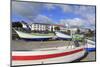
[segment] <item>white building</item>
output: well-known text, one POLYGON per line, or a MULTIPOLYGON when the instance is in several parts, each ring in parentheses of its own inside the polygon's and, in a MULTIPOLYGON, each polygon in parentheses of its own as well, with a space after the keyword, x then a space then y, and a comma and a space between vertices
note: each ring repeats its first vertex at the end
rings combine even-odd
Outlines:
POLYGON ((50 24, 40 23, 32 23, 30 26, 32 31, 48 31, 46 30, 51 31, 56 31, 55 28, 55 27, 59 27, 60 29, 60 31, 64 31, 62 32, 67 31, 67 27, 63 25, 54 24, 50 24))
POLYGON ((37 23, 33 23, 32 25, 31 23, 31 30, 34 31, 34 30, 39 31, 46 31, 48 27, 48 25, 46 24, 37 23))

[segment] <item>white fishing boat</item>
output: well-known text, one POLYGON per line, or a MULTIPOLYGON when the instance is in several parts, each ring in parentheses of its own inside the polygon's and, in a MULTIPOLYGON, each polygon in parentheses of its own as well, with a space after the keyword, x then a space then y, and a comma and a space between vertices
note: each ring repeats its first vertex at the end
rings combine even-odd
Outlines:
POLYGON ((59 40, 60 39, 67 40, 71 40, 72 38, 72 36, 59 32, 55 32, 55 33, 59 40))
POLYGON ((21 39, 27 40, 31 41, 29 40, 38 40, 42 41, 43 40, 47 40, 53 38, 53 36, 40 36, 39 34, 39 36, 28 33, 23 32, 15 30, 18 35, 21 39))
MULTIPOLYGON (((62 46, 58 47, 46 48, 45 47, 40 49, 39 47, 39 49, 35 49, 27 51, 20 51, 22 50, 15 51, 17 50, 13 51, 12 52, 12 66, 27 65, 43 64, 45 64, 58 63, 67 62, 71 62, 76 60, 79 59, 85 55, 86 51, 84 48, 85 48, 85 47, 81 45, 81 46, 76 47, 76 44, 80 44, 77 42, 78 43, 73 42, 72 46, 70 43, 68 45, 70 46, 66 46, 60 47, 62 46)), ((15 31, 19 34, 21 35, 18 35, 22 38, 32 38, 32 35, 26 33, 15 31)), ((59 38, 61 35, 61 39, 62 38, 68 39, 66 38, 72 38, 69 36, 65 35, 61 33, 57 33, 56 31, 56 34, 59 38)), ((48 37, 50 36, 47 37, 46 35, 46 38, 50 37, 49 38, 53 36, 48 37)), ((37 38, 42 38, 40 37, 39 37, 37 38)), ((43 37, 44 39, 44 36, 43 37)))
POLYGON ((95 41, 87 39, 86 40, 86 45, 85 43, 86 46, 85 47, 87 51, 95 51, 96 49, 95 41))
POLYGON ((36 49, 29 51, 12 51, 12 66, 25 65, 29 65, 42 64, 57 63, 67 62, 71 62, 80 58, 84 56, 86 51, 85 52, 84 46, 77 47, 73 46, 67 46, 69 47, 63 46, 65 47, 60 47, 48 48, 38 49, 34 50, 36 49))

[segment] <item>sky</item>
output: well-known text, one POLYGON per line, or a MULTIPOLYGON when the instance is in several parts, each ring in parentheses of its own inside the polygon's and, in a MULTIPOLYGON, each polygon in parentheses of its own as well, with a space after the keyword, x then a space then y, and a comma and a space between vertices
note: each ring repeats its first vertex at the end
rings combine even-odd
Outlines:
POLYGON ((95 10, 95 6, 91 5, 93 6, 86 5, 88 6, 83 5, 79 5, 67 4, 60 4, 44 3, 28 2, 17 2, 13 1, 12 4, 12 19, 13 23, 15 21, 24 21, 28 23, 44 23, 59 24, 63 24, 67 26, 69 25, 71 27, 82 27, 91 28, 95 28, 95 19, 96 21, 95 15, 96 11, 95 10))

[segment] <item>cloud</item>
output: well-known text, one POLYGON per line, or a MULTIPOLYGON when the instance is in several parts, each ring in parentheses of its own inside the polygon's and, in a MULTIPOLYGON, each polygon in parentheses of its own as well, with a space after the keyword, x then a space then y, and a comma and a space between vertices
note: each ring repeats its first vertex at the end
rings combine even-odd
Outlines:
MULTIPOLYGON (((65 14, 66 13, 70 12, 80 16, 81 17, 82 17, 86 25, 87 23, 87 27, 89 25, 92 26, 90 27, 95 26, 95 19, 96 21, 95 16, 95 11, 96 13, 95 8, 95 6, 91 6, 77 5, 64 5, 62 6, 63 5, 59 6, 62 10, 65 14)), ((80 21, 75 19, 74 19, 76 21, 80 21)), ((72 20, 73 20, 73 19, 72 18, 72 20)), ((67 19, 67 21, 68 21, 68 20, 67 19)))
POLYGON ((83 6, 75 5, 72 5, 68 6, 64 7, 66 6, 62 6, 63 12, 67 12, 69 11, 75 14, 79 15, 84 18, 87 22, 91 23, 95 23, 95 7, 93 6, 83 6), (65 10, 66 8, 66 11, 65 10))
POLYGON ((52 21, 49 17, 42 15, 37 15, 35 19, 34 20, 35 23, 51 23, 52 21))
POLYGON ((71 5, 58 5, 58 8, 59 6, 64 13, 69 12, 73 11, 72 10, 70 6, 71 5))
POLYGON ((53 4, 44 4, 44 8, 45 6, 48 10, 55 9, 55 5, 53 4))
POLYGON ((86 18, 87 16, 87 20, 91 25, 95 25, 95 19, 96 21, 95 15, 91 15, 93 14, 89 15, 87 13, 86 18))
MULTIPOLYGON (((38 3, 24 2, 20 2, 12 1, 12 14, 17 13, 15 14, 21 15, 21 16, 30 20, 33 22, 40 23, 50 23, 52 20, 46 16, 44 15, 39 14, 42 12, 40 12, 41 10, 42 8, 43 10, 44 4, 40 4, 42 3, 38 3)), ((45 7, 49 9, 53 9, 52 4, 45 4, 46 5, 47 5, 49 6, 45 6, 45 7)))
POLYGON ((85 22, 83 19, 79 18, 74 18, 72 19, 61 19, 60 22, 62 24, 66 25, 66 24, 70 26, 71 27, 82 27, 85 23, 85 22))
POLYGON ((95 19, 96 21, 95 16, 95 11, 96 13, 95 8, 95 6, 86 6, 82 5, 84 6, 80 5, 82 6, 78 5, 71 5, 57 4, 48 4, 38 3, 24 2, 20 2, 12 1, 12 14, 16 13, 22 16, 23 17, 24 17, 32 21, 33 23, 33 21, 43 23, 41 22, 45 23, 52 22, 52 18, 50 18, 46 16, 41 14, 41 8, 43 11, 43 8, 50 10, 58 8, 60 8, 63 13, 65 13, 65 14, 70 12, 70 13, 78 15, 77 17, 70 19, 65 18, 64 20, 63 18, 61 19, 57 20, 59 21, 60 20, 61 23, 66 23, 66 22, 71 25, 74 26, 83 26, 83 24, 87 25, 88 26, 95 26, 95 19))
POLYGON ((70 9, 69 5, 57 4, 44 4, 45 7, 49 10, 55 9, 57 7, 61 8, 63 12, 67 12, 71 10, 70 9))
POLYGON ((34 3, 24 2, 20 2, 12 1, 12 14, 16 13, 22 16, 27 18, 32 21, 33 21, 33 18, 37 15, 38 15, 39 12, 41 8, 40 9, 41 6, 40 5, 42 4, 38 3, 34 3))
POLYGON ((95 6, 90 6, 86 5, 88 6, 82 5, 77 5, 67 4, 69 5, 65 4, 67 5, 57 5, 62 9, 63 13, 64 11, 65 13, 70 11, 71 12, 78 14, 86 13, 87 14, 91 14, 95 13, 95 6))
POLYGON ((95 26, 95 7, 93 6, 84 6, 80 7, 80 8, 78 12, 75 12, 80 15, 90 24, 94 24, 95 26))
POLYGON ((56 6, 60 8, 61 9, 63 13, 68 13, 68 12, 79 15, 80 17, 84 18, 85 21, 91 25, 93 25, 94 24, 95 26, 95 14, 96 10, 95 12, 95 6, 90 6, 86 5, 88 6, 82 5, 71 5, 67 4, 69 5, 65 4, 67 5, 63 4, 46 4, 47 9, 50 9, 48 10, 53 9, 56 7, 56 6))

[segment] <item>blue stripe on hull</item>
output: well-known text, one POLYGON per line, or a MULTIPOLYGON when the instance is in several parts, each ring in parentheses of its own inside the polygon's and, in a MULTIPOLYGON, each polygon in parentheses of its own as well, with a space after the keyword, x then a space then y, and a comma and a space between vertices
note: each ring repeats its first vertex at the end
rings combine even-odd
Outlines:
POLYGON ((96 51, 96 48, 85 48, 87 52, 88 51, 89 52, 96 51))
POLYGON ((46 41, 50 39, 51 38, 20 38, 26 41, 46 41))

